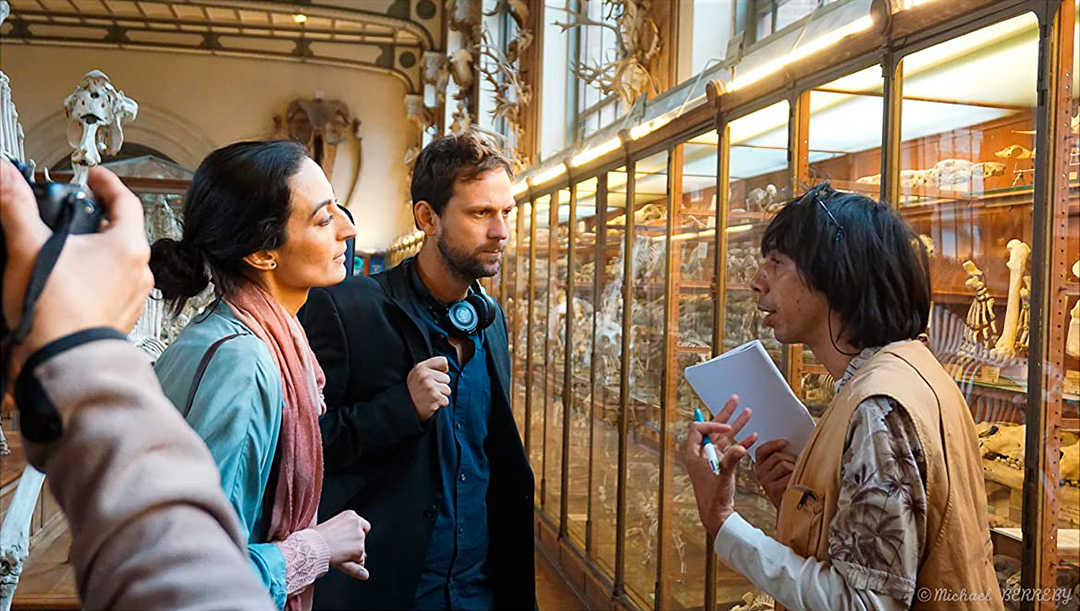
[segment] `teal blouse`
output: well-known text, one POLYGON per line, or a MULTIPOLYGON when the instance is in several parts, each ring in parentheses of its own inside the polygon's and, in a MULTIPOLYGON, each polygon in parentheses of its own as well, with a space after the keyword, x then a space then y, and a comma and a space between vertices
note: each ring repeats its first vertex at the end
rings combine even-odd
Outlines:
POLYGON ((195 319, 164 352, 155 365, 155 371, 165 394, 180 411, 185 404, 199 363, 210 346, 218 339, 236 333, 244 334, 222 343, 207 366, 187 418, 188 423, 206 443, 220 472, 222 486, 248 536, 248 551, 253 568, 271 594, 278 608, 283 609, 286 600, 285 561, 278 547, 265 541, 269 524, 263 524, 263 498, 277 445, 284 401, 280 372, 266 345, 235 317, 227 305, 221 302, 210 312, 195 319))

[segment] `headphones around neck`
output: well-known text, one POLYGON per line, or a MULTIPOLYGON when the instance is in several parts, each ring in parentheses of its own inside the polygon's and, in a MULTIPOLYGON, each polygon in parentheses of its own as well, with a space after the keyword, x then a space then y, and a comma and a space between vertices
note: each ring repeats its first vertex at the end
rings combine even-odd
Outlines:
POLYGON ((479 332, 487 328, 495 321, 497 305, 494 299, 485 293, 482 286, 478 280, 474 280, 470 288, 470 293, 465 299, 454 302, 448 305, 445 313, 440 321, 440 325, 449 332, 457 331, 466 334, 471 334, 479 332))

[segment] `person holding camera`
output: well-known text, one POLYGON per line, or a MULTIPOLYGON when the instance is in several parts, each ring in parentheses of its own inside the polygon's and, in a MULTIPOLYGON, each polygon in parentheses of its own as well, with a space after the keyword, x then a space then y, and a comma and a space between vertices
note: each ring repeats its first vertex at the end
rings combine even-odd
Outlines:
POLYGON ((924 343, 930 308, 929 268, 925 246, 908 224, 892 208, 862 195, 835 191, 826 182, 787 204, 767 226, 760 246, 765 261, 751 282, 764 322, 782 343, 805 344, 836 381, 836 393, 798 457, 788 453, 784 439, 759 446, 755 475, 778 511, 775 539, 748 524, 734 509, 736 467, 756 440, 756 433, 735 441, 752 416, 751 405, 732 421, 739 399, 733 396, 711 422, 692 423, 684 452, 700 515, 720 557, 784 607, 792 609, 1004 609, 993 563, 981 458, 970 410, 960 390, 924 343), (707 434, 722 454, 718 474, 713 474, 701 446, 707 434), (960 602, 932 599, 940 592, 980 594, 977 601, 960 602))
POLYGON ((356 233, 352 223, 339 211, 329 180, 300 144, 292 141, 238 142, 212 152, 198 167, 185 198, 183 233, 181 240, 163 239, 154 244, 150 263, 156 286, 177 312, 212 281, 217 300, 191 322, 159 358, 155 368, 164 391, 208 446, 221 473, 222 484, 247 534, 251 562, 279 608, 306 609, 311 607, 312 583, 333 567, 352 579, 367 579, 365 537, 371 525, 353 511, 345 510, 317 525, 316 516, 322 487, 323 457, 318 421, 322 408, 323 373, 295 316, 313 287, 338 283, 345 278, 346 241, 356 233))
POLYGON ((28 461, 46 474, 49 487, 65 514, 72 537, 70 559, 84 608, 145 608, 245 610, 272 610, 273 603, 252 573, 244 551, 247 538, 220 488, 217 470, 203 442, 188 428, 162 393, 144 354, 124 338, 141 313, 152 284, 140 201, 109 171, 93 167, 88 182, 107 219, 100 233, 68 236, 39 294, 31 286, 44 246, 54 232, 43 222, 29 184, 11 163, 0 159, 0 219, 6 244, 2 291, 4 322, 12 330, 28 323, 26 336, 10 344, 10 363, 21 369, 14 388, 19 408, 56 416, 57 426, 38 442, 23 436, 28 461), (23 307, 28 288, 37 295, 31 320, 23 307))
POLYGON ((386 272, 313 291, 301 318, 313 347, 327 371, 327 412, 320 421, 326 452, 326 480, 321 511, 327 515, 348 507, 370 517, 379 526, 369 543, 381 553, 370 562, 372 579, 362 583, 331 576, 316 585, 315 606, 328 609, 529 609, 534 608, 533 479, 510 407, 509 358, 505 320, 498 304, 484 293, 477 279, 497 274, 508 235, 507 217, 514 205, 508 160, 474 133, 442 137, 429 143, 417 158, 411 188, 416 225, 427 234, 419 254, 386 272))

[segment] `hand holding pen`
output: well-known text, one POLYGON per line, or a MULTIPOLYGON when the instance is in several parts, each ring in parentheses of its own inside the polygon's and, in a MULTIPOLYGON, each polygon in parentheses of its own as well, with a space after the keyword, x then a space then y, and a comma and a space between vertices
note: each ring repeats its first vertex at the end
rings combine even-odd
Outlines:
POLYGON ((758 438, 757 434, 753 433, 739 441, 734 440, 751 418, 752 413, 749 408, 744 409, 734 421, 729 422, 738 404, 738 397, 734 394, 710 422, 692 422, 684 452, 687 469, 694 489, 700 517, 710 535, 715 536, 724 522, 734 511, 735 479, 735 468, 758 438), (720 455, 718 459, 709 457, 710 451, 715 458, 718 447, 720 455))

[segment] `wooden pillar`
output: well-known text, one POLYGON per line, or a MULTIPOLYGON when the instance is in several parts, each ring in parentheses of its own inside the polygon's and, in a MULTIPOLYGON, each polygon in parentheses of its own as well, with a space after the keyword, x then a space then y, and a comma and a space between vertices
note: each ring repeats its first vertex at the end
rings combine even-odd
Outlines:
MULTIPOLYGON (((1073 46, 1075 7, 1073 0, 1047 3, 1040 15, 1037 130, 1032 231, 1032 297, 1026 414, 1025 464, 1022 505, 1022 588, 1028 592, 1055 588, 1057 584, 1056 568, 1059 501, 1062 385, 1067 297, 1064 288, 1069 263, 1066 252, 1068 231, 1070 128, 1072 94, 1073 46)), ((1057 608, 1050 599, 1023 603, 1024 607, 1039 610, 1057 608)))

